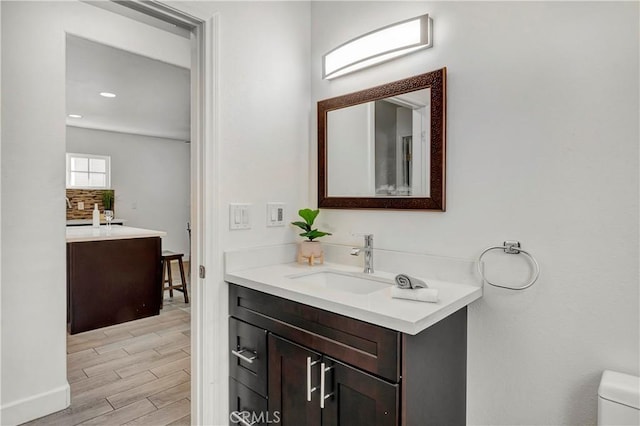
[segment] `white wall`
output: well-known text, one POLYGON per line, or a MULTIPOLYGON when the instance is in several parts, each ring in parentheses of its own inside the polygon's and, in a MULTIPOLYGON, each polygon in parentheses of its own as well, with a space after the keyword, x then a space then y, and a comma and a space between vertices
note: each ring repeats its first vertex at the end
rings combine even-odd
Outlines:
POLYGON ((189 66, 190 53, 188 40, 113 14, 81 2, 20 2, 2 1, 2 77, 2 139, 0 148, 2 177, 1 246, 2 259, 1 294, 2 351, 1 355, 2 387, 2 425, 18 424, 63 408, 70 402, 66 377, 66 308, 64 212, 65 94, 65 31, 83 37, 182 66, 189 66))
POLYGON ((308 206, 306 189, 310 106, 309 101, 309 15, 310 7, 307 2, 211 2, 206 5, 220 14, 221 25, 220 116, 220 147, 221 205, 224 209, 221 239, 223 249, 292 242, 297 236, 288 222, 296 219, 298 210, 308 206), (228 225, 228 205, 232 202, 251 202, 252 229, 230 231, 228 225), (266 228, 266 204, 269 200, 286 203, 286 227, 266 228))
POLYGON ((111 184, 116 196, 115 205, 116 217, 128 220, 125 225, 168 232, 162 239, 162 249, 184 253, 186 259, 189 254, 189 243, 186 225, 190 217, 190 145, 181 141, 129 134, 71 127, 67 127, 66 150, 72 152, 111 156, 111 184))
MULTIPOLYGON (((522 293, 486 287, 484 298, 470 306, 468 361, 468 420, 470 424, 592 424, 596 423, 596 391, 601 371, 608 368, 639 375, 639 342, 638 237, 639 12, 638 3, 462 2, 312 2, 312 105, 320 100, 446 66, 448 71, 447 174, 447 212, 322 210, 320 227, 335 233, 328 241, 352 244, 360 242, 349 235, 352 230, 374 233, 377 247, 466 258, 476 257, 483 248, 517 238, 537 257, 543 271, 537 284, 522 293), (375 28, 428 12, 434 19, 434 48, 329 82, 321 80, 321 55, 345 41, 375 28)), ((508 275, 499 268, 498 255, 487 259, 495 280, 523 279, 523 258, 504 261, 516 265, 508 275)), ((315 194, 315 126, 311 127, 310 192, 315 194)))

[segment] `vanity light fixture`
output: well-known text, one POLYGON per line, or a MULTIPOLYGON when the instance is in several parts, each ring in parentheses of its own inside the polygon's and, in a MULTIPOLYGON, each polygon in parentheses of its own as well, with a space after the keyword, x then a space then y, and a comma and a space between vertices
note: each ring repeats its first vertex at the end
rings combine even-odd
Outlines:
POLYGON ((340 76, 374 65, 423 49, 432 47, 432 19, 426 14, 378 29, 347 42, 329 52, 323 56, 323 79, 330 79, 340 76))
POLYGON ((76 114, 69 114, 68 117, 71 118, 79 119, 82 118, 82 115, 76 114))
POLYGON ((115 98, 116 96, 116 94, 108 92, 101 92, 100 95, 107 98, 115 98))

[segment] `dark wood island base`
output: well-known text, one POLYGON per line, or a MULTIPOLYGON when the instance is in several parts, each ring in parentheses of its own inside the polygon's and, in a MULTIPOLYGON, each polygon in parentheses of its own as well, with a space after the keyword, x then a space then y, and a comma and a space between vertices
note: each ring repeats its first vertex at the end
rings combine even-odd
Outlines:
POLYGON ((143 238, 113 239, 108 240, 67 242, 67 317, 70 333, 74 334, 159 314, 161 293, 161 237, 143 238))

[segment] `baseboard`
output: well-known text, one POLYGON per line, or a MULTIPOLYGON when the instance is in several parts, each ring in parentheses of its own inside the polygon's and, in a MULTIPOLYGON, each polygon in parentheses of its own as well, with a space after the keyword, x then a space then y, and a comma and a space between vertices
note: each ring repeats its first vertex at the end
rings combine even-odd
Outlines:
POLYGON ((67 408, 70 404, 70 386, 66 382, 65 385, 47 392, 36 395, 3 405, 0 409, 0 422, 3 426, 18 425, 47 415, 67 408))

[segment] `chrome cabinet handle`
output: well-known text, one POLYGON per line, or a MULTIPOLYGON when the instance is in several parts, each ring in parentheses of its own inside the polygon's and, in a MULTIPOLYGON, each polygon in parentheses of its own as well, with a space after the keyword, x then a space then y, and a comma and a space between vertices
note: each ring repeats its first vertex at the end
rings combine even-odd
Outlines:
POLYGON ((235 356, 246 362, 251 363, 253 363, 254 360, 258 358, 258 357, 257 353, 248 349, 244 348, 243 347, 240 351, 232 350, 231 349, 231 353, 235 356), (248 352, 253 354, 253 356, 249 357, 245 356, 243 353, 248 352))
POLYGON ((233 422, 238 423, 244 426, 252 426, 256 424, 256 422, 249 423, 245 421, 243 417, 238 414, 238 412, 233 412, 230 414, 230 418, 233 422))
POLYGON ((307 378, 307 401, 311 402, 312 398, 312 393, 318 389, 317 387, 312 387, 311 367, 319 362, 319 360, 313 361, 312 363, 311 358, 312 357, 307 357, 307 366, 306 370, 307 378))
POLYGON ((321 375, 320 380, 321 378, 320 389, 320 408, 324 410, 325 404, 325 400, 329 398, 334 394, 332 393, 325 395, 325 381, 326 381, 325 377, 325 373, 333 369, 333 366, 326 368, 325 367, 325 363, 321 363, 321 375))

